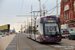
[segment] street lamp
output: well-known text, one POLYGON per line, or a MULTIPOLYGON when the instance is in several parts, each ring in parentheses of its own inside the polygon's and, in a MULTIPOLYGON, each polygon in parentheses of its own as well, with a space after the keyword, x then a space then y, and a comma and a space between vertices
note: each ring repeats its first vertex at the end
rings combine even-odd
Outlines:
POLYGON ((57 9, 56 11, 56 15, 58 18, 58 0, 56 0, 57 9))
POLYGON ((40 15, 41 18, 41 0, 37 0, 39 1, 39 5, 40 15))

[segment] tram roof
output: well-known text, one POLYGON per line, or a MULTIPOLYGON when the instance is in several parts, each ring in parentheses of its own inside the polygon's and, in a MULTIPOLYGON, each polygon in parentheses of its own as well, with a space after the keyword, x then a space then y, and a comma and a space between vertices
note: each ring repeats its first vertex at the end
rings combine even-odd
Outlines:
POLYGON ((53 18, 57 19, 59 17, 53 16, 48 16, 44 17, 41 17, 41 19, 44 18, 53 18))

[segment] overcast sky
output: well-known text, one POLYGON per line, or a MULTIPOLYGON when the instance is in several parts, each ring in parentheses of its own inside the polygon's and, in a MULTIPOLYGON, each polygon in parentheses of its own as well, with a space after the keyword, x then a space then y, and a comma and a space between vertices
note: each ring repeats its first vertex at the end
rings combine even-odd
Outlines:
MULTIPOLYGON (((30 15, 30 12, 31 12, 31 4, 33 6, 33 11, 38 11, 39 10, 39 3, 38 0, 0 0, 0 25, 4 25, 4 24, 11 24, 11 29, 14 28, 17 30, 18 29, 19 30, 21 24, 23 24, 23 23, 18 23, 18 22, 23 22, 27 20, 27 17, 29 17, 30 18, 30 16, 25 16, 25 17, 16 17, 16 15, 30 15)), ((41 8, 43 8, 43 6, 42 5, 45 3, 45 9, 48 11, 49 10, 56 6, 56 0, 48 0, 48 1, 47 0, 41 0, 41 8), (46 1, 47 1, 47 2, 46 1), (45 2, 46 2, 46 3, 45 2)), ((56 8, 52 14, 46 14, 46 15, 56 15, 56 8)), ((61 0, 58 0, 58 3, 60 3, 61 0)), ((59 7, 59 14, 60 14, 60 7, 59 7)), ((51 11, 49 12, 50 13, 51 11)))

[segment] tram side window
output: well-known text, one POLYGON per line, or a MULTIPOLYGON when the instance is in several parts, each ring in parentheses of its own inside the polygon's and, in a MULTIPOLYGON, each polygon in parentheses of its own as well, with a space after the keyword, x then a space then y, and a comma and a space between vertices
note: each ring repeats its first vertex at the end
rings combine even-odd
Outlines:
POLYGON ((39 34, 41 33, 37 30, 37 31, 34 33, 38 35, 39 34))
POLYGON ((43 33, 43 24, 41 22, 40 27, 40 29, 39 31, 42 35, 43 33))

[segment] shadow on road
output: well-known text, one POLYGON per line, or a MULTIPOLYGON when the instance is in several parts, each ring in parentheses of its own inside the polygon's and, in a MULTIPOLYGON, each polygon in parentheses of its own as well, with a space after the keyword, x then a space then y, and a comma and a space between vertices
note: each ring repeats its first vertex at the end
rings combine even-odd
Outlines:
POLYGON ((49 42, 44 42, 39 44, 46 45, 61 45, 61 43, 49 42))

